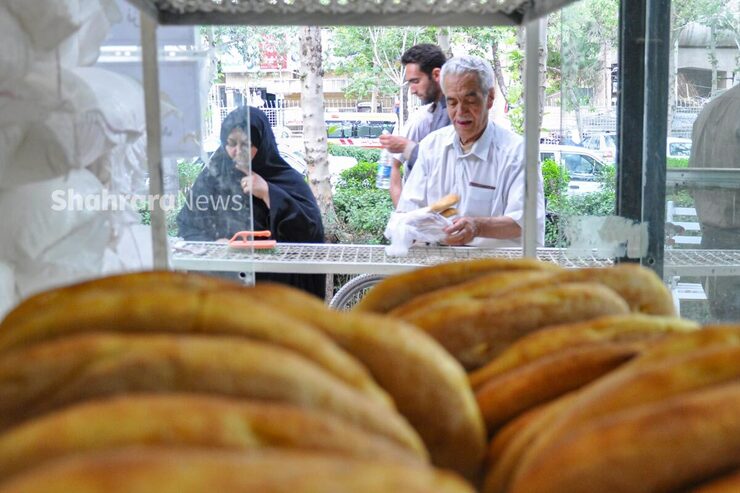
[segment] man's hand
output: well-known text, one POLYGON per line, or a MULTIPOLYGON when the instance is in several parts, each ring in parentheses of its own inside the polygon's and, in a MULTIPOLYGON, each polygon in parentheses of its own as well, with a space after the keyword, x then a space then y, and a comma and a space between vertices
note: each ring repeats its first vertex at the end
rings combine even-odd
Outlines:
POLYGON ((476 218, 472 217, 459 217, 454 220, 452 225, 443 230, 447 235, 444 241, 447 244, 453 246, 465 245, 474 239, 478 234, 478 224, 476 218))
POLYGON ((408 143, 413 142, 408 139, 402 136, 394 135, 381 135, 379 138, 381 145, 388 150, 393 153, 403 153, 408 143))

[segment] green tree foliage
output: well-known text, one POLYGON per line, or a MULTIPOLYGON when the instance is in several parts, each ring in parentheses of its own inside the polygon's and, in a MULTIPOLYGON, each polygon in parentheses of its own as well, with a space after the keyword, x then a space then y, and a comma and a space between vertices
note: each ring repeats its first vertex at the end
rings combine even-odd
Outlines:
POLYGON ((436 29, 432 27, 355 27, 343 26, 332 29, 332 44, 327 61, 327 69, 348 77, 350 83, 344 93, 349 96, 365 97, 375 92, 382 95, 396 95, 403 80, 400 56, 404 51, 415 44, 425 42, 434 43, 436 39, 436 29))
POLYGON ((261 59, 261 49, 268 46, 277 53, 279 57, 286 57, 297 56, 298 45, 293 41, 298 39, 299 27, 295 26, 257 26, 226 25, 222 26, 201 26, 200 31, 201 35, 209 46, 215 49, 217 56, 232 51, 236 51, 248 67, 259 67, 261 59))

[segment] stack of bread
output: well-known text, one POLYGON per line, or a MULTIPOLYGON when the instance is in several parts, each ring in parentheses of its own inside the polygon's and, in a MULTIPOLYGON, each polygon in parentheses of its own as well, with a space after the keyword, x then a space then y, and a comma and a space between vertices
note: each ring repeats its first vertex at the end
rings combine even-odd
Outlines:
POLYGON ((261 492, 444 493, 449 492, 526 493, 736 492, 740 484, 740 326, 701 326, 675 316, 670 293, 653 272, 633 264, 601 268, 567 269, 530 259, 487 260, 443 264, 390 277, 377 284, 350 313, 333 311, 308 294, 277 284, 259 284, 252 289, 207 277, 165 271, 114 276, 41 293, 20 304, 0 323, 0 492, 189 492, 204 491, 261 492))
POLYGON ((415 325, 439 341, 466 369, 490 438, 480 484, 484 493, 675 492, 740 492, 740 326, 700 326, 676 317, 670 293, 653 271, 629 263, 607 268, 562 269, 554 265, 528 259, 508 260, 490 259, 439 265, 394 276, 379 282, 354 309, 355 313, 385 313, 415 325))
POLYGON ((0 324, 0 492, 200 492, 204 491, 257 492, 473 492, 463 477, 474 478, 485 453, 485 428, 464 370, 434 339, 408 324, 386 316, 332 312, 319 300, 287 287, 266 284, 248 288, 213 278, 168 272, 149 272, 104 278, 37 294, 16 307, 0 324))

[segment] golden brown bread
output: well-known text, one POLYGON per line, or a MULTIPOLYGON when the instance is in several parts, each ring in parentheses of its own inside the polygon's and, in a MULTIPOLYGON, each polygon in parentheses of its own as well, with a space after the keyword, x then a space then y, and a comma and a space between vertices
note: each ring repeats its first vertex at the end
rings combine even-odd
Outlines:
POLYGON ((212 276, 171 271, 155 270, 111 275, 44 291, 34 295, 24 300, 6 315, 0 324, 0 335, 18 323, 54 307, 59 302, 63 303, 73 296, 111 288, 134 291, 144 289, 175 287, 188 288, 195 290, 211 290, 226 289, 240 285, 234 282, 212 276))
POLYGON ((710 347, 720 345, 724 346, 735 345, 740 345, 740 325, 705 325, 702 330, 681 334, 676 334, 671 337, 660 341, 653 345, 641 354, 635 364, 648 364, 652 362, 710 347))
POLYGON ((561 270, 557 265, 528 258, 507 259, 497 258, 467 261, 451 262, 417 269, 385 278, 374 286, 353 309, 362 312, 370 312, 385 313, 415 297, 434 290, 460 283, 484 274, 498 271, 525 270, 561 270))
POLYGON ((428 206, 428 209, 432 212, 441 213, 447 209, 452 207, 458 203, 460 199, 460 195, 452 193, 445 196, 433 203, 428 206))
POLYGON ((438 213, 444 217, 448 218, 453 216, 459 214, 459 210, 453 207, 451 207, 442 211, 438 213))
POLYGON ((69 457, 41 465, 0 485, 0 493, 43 493, 58 492, 91 493, 201 493, 206 492, 251 493, 332 493, 341 492, 364 493, 475 493, 472 488, 453 474, 426 467, 358 459, 314 452, 278 450, 256 450, 235 452, 192 449, 186 450, 143 447, 69 457))
POLYGON ((522 470, 528 470, 531 464, 552 453, 553 448, 575 427, 612 414, 694 391, 735 381, 740 378, 740 346, 721 346, 712 346, 668 359, 654 361, 650 364, 640 364, 638 358, 583 389, 574 400, 571 406, 561 412, 557 418, 529 449, 522 461, 522 470))
POLYGON ((628 493, 674 491, 740 465, 740 386, 740 381, 705 389, 621 411, 575 426, 548 453, 539 457, 515 478, 510 489, 511 493, 589 493, 593 492, 628 493))
POLYGON ((318 300, 300 291, 279 284, 261 283, 248 292, 253 296, 321 329, 343 348, 362 362, 381 385, 394 399, 399 412, 408 419, 423 439, 434 464, 452 469, 470 477, 478 470, 485 449, 485 430, 480 414, 463 369, 438 343, 417 329, 393 318, 373 314, 337 312, 329 310, 318 300))
POLYGON ((540 433, 542 433, 563 409, 567 408, 575 397, 576 392, 572 392, 528 411, 509 423, 496 434, 490 444, 487 459, 487 470, 482 489, 482 493, 506 493, 513 478, 519 466, 520 461, 526 451, 540 433))
POLYGON ((715 479, 710 480, 698 487, 692 489, 687 493, 737 493, 740 489, 740 468, 736 468, 734 472, 727 474, 715 479))
POLYGON ((593 381, 629 360, 639 353, 634 344, 626 343, 617 344, 603 343, 564 349, 548 355, 495 377, 481 385, 476 392, 476 397, 489 433, 495 430, 524 411, 549 401, 593 381))
POLYGON ((555 272, 543 270, 520 270, 514 271, 496 272, 479 276, 467 281, 447 287, 442 288, 417 296, 388 312, 389 315, 404 318, 412 318, 431 308, 459 299, 494 298, 498 296, 511 294, 513 289, 547 285, 555 272))
POLYGON ((641 341, 658 339, 668 334, 696 331, 699 327, 698 323, 678 318, 653 316, 637 313, 600 317, 580 322, 545 327, 541 330, 527 335, 516 341, 502 353, 483 367, 469 375, 471 385, 476 388, 495 376, 554 352, 570 347, 602 342, 620 342, 641 341))
POLYGON ((12 317, 0 327, 0 352, 37 342, 73 334, 102 330, 126 333, 167 333, 235 335, 282 346, 307 357, 349 384, 391 407, 391 399, 374 381, 363 366, 342 350, 329 338, 318 330, 256 300, 243 296, 243 289, 234 283, 212 282, 208 278, 183 276, 187 279, 198 279, 197 283, 177 283, 183 275, 170 277, 160 273, 147 275, 118 276, 52 292, 46 300, 53 298, 54 302, 42 307, 40 301, 29 303, 39 309, 33 312, 23 309, 18 311, 25 314, 24 318, 12 317), (150 282, 170 279, 159 286, 150 282))
POLYGON ((600 316, 628 313, 629 307, 615 292, 599 284, 587 283, 574 283, 540 288, 494 300, 479 300, 459 299, 438 308, 432 307, 425 313, 407 320, 428 333, 438 341, 467 369, 475 369, 487 363, 516 340, 547 325, 584 320, 600 316))
POLYGON ((29 418, 87 399, 130 392, 198 392, 289 403, 334 414, 366 430, 390 438, 424 457, 425 451, 420 439, 403 418, 394 411, 355 390, 317 365, 297 354, 274 345, 256 342, 244 338, 219 336, 127 335, 103 333, 89 333, 38 344, 0 354, 0 429, 29 418))
POLYGON ((175 447, 197 447, 232 450, 271 447, 290 448, 338 453, 345 456, 417 464, 421 459, 389 440, 367 432, 327 413, 276 403, 239 400, 204 394, 133 394, 77 404, 27 422, 0 434, 0 482, 25 469, 63 456, 142 444, 175 447))
POLYGON ((632 311, 655 315, 670 316, 675 316, 676 314, 671 293, 663 282, 653 271, 638 264, 625 263, 610 267, 595 267, 589 268, 567 269, 557 273, 552 282, 558 283, 565 282, 598 282, 616 291, 628 304, 632 311))

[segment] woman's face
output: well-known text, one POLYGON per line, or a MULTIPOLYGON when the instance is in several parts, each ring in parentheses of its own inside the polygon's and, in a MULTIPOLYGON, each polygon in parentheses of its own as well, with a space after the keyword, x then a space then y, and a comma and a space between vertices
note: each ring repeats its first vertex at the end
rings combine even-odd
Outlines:
MULTIPOLYGON (((237 163, 237 165, 247 166, 250 158, 248 158, 246 153, 249 145, 249 136, 239 127, 235 127, 231 132, 228 137, 225 149, 231 159, 237 163)), ((251 145, 251 159, 253 159, 257 152, 257 148, 251 145)))

